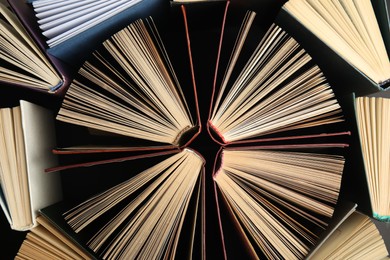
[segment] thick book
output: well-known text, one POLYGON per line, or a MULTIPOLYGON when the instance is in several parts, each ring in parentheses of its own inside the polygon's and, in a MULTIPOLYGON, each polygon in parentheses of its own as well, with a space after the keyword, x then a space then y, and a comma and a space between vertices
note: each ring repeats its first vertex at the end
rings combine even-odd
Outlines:
POLYGON ((16 15, 6 6, 2 4, 0 6, 0 17, 1 29, 0 36, 2 39, 2 44, 0 58, 2 62, 2 69, 0 73, 0 83, 15 87, 30 88, 38 91, 53 94, 59 94, 63 93, 70 82, 71 72, 64 64, 55 58, 47 54, 44 48, 32 38, 16 15))
POLYGON ((390 43, 388 26, 389 22, 385 0, 377 0, 351 1, 347 3, 343 1, 321 1, 291 0, 286 2, 280 11, 277 22, 281 27, 285 29, 299 41, 317 61, 327 75, 331 75, 331 79, 340 83, 340 91, 356 92, 362 95, 387 87, 390 76, 390 65, 388 52, 390 43))
POLYGON ((58 165, 57 157, 50 152, 55 147, 56 141, 54 123, 54 116, 52 112, 44 108, 22 100, 19 106, 12 108, 1 108, 1 121, 0 126, 2 142, 1 143, 0 169, 1 177, 1 206, 10 223, 11 227, 16 230, 26 230, 35 226, 35 220, 39 209, 59 201, 62 197, 61 182, 59 173, 49 174, 44 173, 46 168, 58 165))
MULTIPOLYGON (((204 203, 205 197, 205 188, 204 159, 194 150, 186 148, 175 153, 156 154, 143 157, 124 158, 119 164, 119 171, 127 173, 119 182, 112 186, 103 187, 98 193, 88 198, 78 198, 78 202, 65 202, 53 205, 41 210, 41 214, 49 220, 71 239, 91 253, 97 258, 123 258, 127 259, 144 258, 148 259, 169 258, 199 258, 204 257, 205 251, 204 239, 205 211, 204 203)), ((103 166, 98 164, 90 167, 89 171, 98 171, 103 166)), ((111 177, 121 173, 111 172, 111 177)))
MULTIPOLYGON (((162 0, 143 0, 99 1, 73 1, 73 5, 66 6, 72 8, 69 12, 73 13, 73 6, 86 2, 93 3, 86 7, 89 16, 93 13, 89 9, 102 4, 110 3, 116 5, 115 10, 107 11, 103 14, 104 18, 104 23, 98 19, 94 19, 94 23, 89 24, 85 30, 76 29, 70 32, 71 37, 67 37, 63 42, 49 48, 46 42, 47 38, 42 33, 33 6, 34 1, 15 0, 9 1, 9 3, 26 28, 34 38, 42 44, 50 55, 63 62, 77 71, 87 57, 89 53, 93 51, 100 43, 115 33, 137 19, 151 15, 157 16, 167 14, 170 2, 162 0)), ((60 3, 68 5, 68 1, 46 1, 48 6, 60 3)), ((52 12, 50 16, 55 14, 60 15, 59 10, 52 12)), ((78 19, 74 19, 69 22, 78 21, 78 19)), ((99 8, 96 12, 100 12, 99 8)))
POLYGON ((93 256, 66 236, 47 220, 43 216, 38 216, 37 221, 38 225, 32 229, 27 234, 14 259, 20 260, 25 259, 85 259, 85 260, 94 258, 93 256))
POLYGON ((184 147, 194 139, 201 131, 197 92, 192 60, 190 38, 186 21, 185 10, 183 7, 183 15, 179 14, 170 16, 170 21, 158 23, 151 18, 137 20, 115 34, 104 42, 99 48, 94 51, 81 68, 67 91, 57 116, 57 120, 68 123, 79 125, 100 132, 105 132, 109 135, 119 135, 127 137, 127 143, 136 150, 145 148, 154 149, 184 147), (162 26, 169 29, 163 35, 159 33, 158 26, 162 26), (177 57, 173 62, 172 56, 177 57), (180 74, 176 72, 179 68, 180 74))
MULTIPOLYGON (((209 114, 207 127, 210 134, 221 145, 257 142, 262 140, 270 141, 275 135, 279 138, 283 137, 313 134, 321 134, 333 131, 331 125, 341 124, 344 120, 341 108, 332 87, 320 68, 302 46, 282 28, 273 23, 264 33, 261 27, 261 20, 254 11, 240 12, 229 7, 229 1, 226 6, 222 27, 209 114)), ((335 128, 342 129, 342 125, 335 128)))
POLYGON ((345 160, 342 155, 343 145, 331 147, 326 144, 300 144, 298 145, 265 146, 222 147, 216 159, 213 174, 215 199, 218 206, 218 216, 223 247, 224 255, 227 259, 233 257, 238 252, 246 252, 251 258, 284 259, 304 259, 331 223, 338 200, 345 160))
POLYGON ((326 237, 317 248, 311 252, 307 259, 377 259, 388 259, 389 253, 383 237, 387 233, 381 234, 382 228, 372 219, 366 215, 352 209, 340 218, 340 220, 336 222, 334 227, 330 229, 326 237))
POLYGON ((363 169, 366 177, 366 183, 368 188, 371 208, 373 217, 381 221, 390 222, 390 210, 389 206, 390 200, 390 196, 388 192, 390 181, 390 168, 389 164, 390 140, 388 140, 388 133, 390 126, 388 123, 390 118, 390 96, 388 91, 382 91, 366 96, 359 96, 355 98, 356 121, 361 149, 361 156, 356 158, 362 158, 364 165, 363 169))

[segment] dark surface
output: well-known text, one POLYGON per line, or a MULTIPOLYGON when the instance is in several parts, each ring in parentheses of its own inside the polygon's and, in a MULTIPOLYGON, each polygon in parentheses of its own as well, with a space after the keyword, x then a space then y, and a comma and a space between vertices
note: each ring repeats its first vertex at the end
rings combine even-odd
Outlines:
POLYGON ((21 244, 22 243, 27 232, 22 232, 11 230, 7 220, 2 210, 1 209, 0 216, 0 242, 2 246, 1 247, 0 259, 5 260, 10 259, 14 259, 15 256, 18 251, 21 244))

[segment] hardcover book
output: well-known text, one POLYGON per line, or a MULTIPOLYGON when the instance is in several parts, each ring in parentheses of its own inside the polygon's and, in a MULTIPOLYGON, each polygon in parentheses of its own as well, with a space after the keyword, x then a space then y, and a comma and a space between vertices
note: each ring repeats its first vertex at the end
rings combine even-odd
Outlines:
POLYGON ((15 258, 20 260, 23 259, 91 259, 92 257, 89 253, 85 251, 71 240, 66 237, 66 236, 47 220, 41 216, 37 216, 37 221, 38 225, 32 229, 26 236, 15 258))
POLYGON ((0 58, 2 62, 2 68, 0 74, 0 82, 15 87, 30 88, 39 91, 54 94, 62 94, 69 84, 71 72, 64 64, 55 58, 47 54, 44 48, 31 37, 15 14, 4 5, 0 4, 1 21, 1 29, 0 36, 2 41, 0 58))
POLYGON ((61 181, 59 173, 55 173, 50 175, 45 174, 45 169, 54 166, 58 164, 57 157, 51 153, 51 149, 55 146, 56 141, 54 125, 54 117, 52 112, 46 109, 31 103, 21 100, 19 106, 12 108, 1 108, 0 129, 1 136, 0 157, 1 203, 2 208, 12 228, 16 230, 26 230, 35 226, 38 210, 54 203, 62 199, 61 181))
MULTIPOLYGON (((125 158, 120 161, 120 170, 127 173, 128 179, 117 184, 76 205, 69 207, 62 203, 50 206, 41 210, 41 214, 62 230, 62 232, 82 246, 97 258, 111 259, 122 258, 141 258, 156 259, 164 257, 175 258, 195 258, 204 257, 205 253, 204 240, 205 211, 204 204, 205 197, 204 190, 204 159, 194 150, 186 148, 180 151, 125 158)), ((97 163, 95 167, 102 167, 97 163)))
POLYGON ((355 69, 375 85, 385 88, 390 75, 390 64, 387 51, 389 40, 383 37, 388 37, 388 31, 382 36, 381 28, 387 30, 383 26, 378 24, 378 22, 389 23, 383 19, 378 19, 375 10, 386 8, 386 1, 372 1, 368 0, 358 1, 320 1, 316 2, 303 0, 290 0, 284 4, 282 11, 294 18, 304 27, 308 30, 324 43, 343 60, 355 69), (373 7, 381 5, 380 9, 373 7))
POLYGON ((387 191, 390 183, 390 169, 388 163, 390 142, 387 136, 388 128, 390 127, 388 123, 390 118, 388 111, 390 103, 389 94, 386 90, 372 95, 366 96, 356 97, 356 117, 360 140, 361 145, 366 179, 369 192, 372 212, 372 217, 385 222, 390 222, 390 197, 387 191))
POLYGON ((181 70, 180 79, 176 73, 169 55, 155 24, 154 19, 150 18, 136 21, 106 40, 98 50, 94 51, 91 57, 86 61, 69 87, 57 116, 57 120, 82 126, 116 135, 121 135, 130 138, 127 142, 133 145, 135 150, 141 147, 153 149, 183 147, 199 134, 200 130, 200 115, 199 115, 196 84, 194 76, 188 29, 185 18, 182 26, 177 25, 176 38, 183 48, 181 59, 187 61, 186 68, 181 70))

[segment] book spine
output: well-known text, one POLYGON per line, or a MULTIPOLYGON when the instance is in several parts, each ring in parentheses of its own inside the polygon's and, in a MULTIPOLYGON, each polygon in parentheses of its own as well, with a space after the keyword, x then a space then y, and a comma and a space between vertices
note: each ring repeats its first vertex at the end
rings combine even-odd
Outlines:
POLYGON ((220 172, 221 170, 221 166, 223 165, 223 158, 224 156, 223 151, 223 147, 221 147, 217 153, 216 156, 213 167, 213 173, 212 175, 214 182, 216 177, 220 172))
POLYGON ((183 151, 189 152, 193 154, 202 161, 203 165, 207 164, 206 163, 205 159, 204 158, 200 153, 195 150, 191 148, 192 149, 188 148, 185 148, 183 151))
POLYGON ((191 126, 187 126, 179 132, 176 137, 172 143, 173 145, 180 146, 181 140, 183 136, 186 132, 191 129, 191 126))
POLYGON ((208 125, 209 133, 213 140, 218 143, 222 145, 228 143, 222 134, 217 128, 211 121, 212 120, 208 120, 208 125), (222 143, 218 140, 214 138, 216 136, 221 139, 222 143), (210 131, 212 130, 213 132, 210 131))

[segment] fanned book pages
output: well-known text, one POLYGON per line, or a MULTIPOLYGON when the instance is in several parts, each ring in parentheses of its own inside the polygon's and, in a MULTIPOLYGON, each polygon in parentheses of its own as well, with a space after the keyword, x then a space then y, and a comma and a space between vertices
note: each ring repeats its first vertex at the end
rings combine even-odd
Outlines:
POLYGON ((312 145, 302 145, 299 151, 291 149, 252 147, 226 148, 222 149, 219 160, 220 164, 216 166, 214 174, 216 201, 220 201, 219 213, 221 233, 224 244, 225 258, 229 258, 231 248, 239 233, 245 247, 253 258, 278 259, 303 259, 315 244, 322 233, 327 227, 333 215, 335 206, 338 200, 345 159, 341 155, 307 151, 312 145), (232 225, 222 224, 229 223, 226 219, 235 224, 236 232, 232 231, 232 225), (226 208, 224 212, 220 210, 226 208))
POLYGON ((0 39, 1 43, 0 48, 0 57, 2 64, 0 68, 0 81, 4 83, 36 89, 50 92, 54 92, 64 85, 64 80, 54 67, 48 58, 29 35, 15 15, 4 5, 0 3, 0 39))
POLYGON ((90 259, 93 257, 87 252, 86 252, 71 240, 63 234, 53 225, 47 220, 41 216, 37 216, 37 221, 38 225, 32 229, 26 236, 15 258, 16 260, 41 259, 90 259))
MULTIPOLYGON (((291 15, 342 58, 377 85, 385 85, 390 77, 390 63, 384 40, 382 36, 372 4, 371 0, 322 0, 318 1, 306 0, 290 0, 283 6, 283 10, 291 15)), ((388 31, 388 21, 384 28, 388 31)))
POLYGON ((128 179, 92 197, 64 212, 56 205, 40 210, 43 215, 58 225, 64 221, 63 230, 72 229, 65 232, 87 248, 98 258, 107 259, 148 259, 201 258, 204 254, 204 160, 194 150, 186 148, 177 153, 163 156, 148 156, 144 158, 136 158, 128 164, 123 160, 121 170, 127 172, 128 179), (135 170, 134 165, 141 166, 146 169, 139 172, 135 170), (124 166, 130 164, 130 168, 124 166))
POLYGON ((317 259, 321 260, 326 259, 333 259, 337 260, 348 259, 388 259, 388 252, 383 239, 378 229, 372 220, 368 217, 358 212, 354 212, 345 220, 341 224, 309 258, 310 259, 317 259))
MULTIPOLYGON (((138 20, 114 35, 103 43, 102 47, 94 52, 92 57, 85 62, 74 81, 70 85, 58 114, 57 119, 65 122, 132 138, 133 143, 143 147, 162 146, 180 147, 190 141, 199 131, 199 115, 197 105, 197 98, 192 70, 191 55, 190 48, 181 58, 183 62, 188 60, 187 67, 180 68, 183 75, 188 75, 186 82, 180 82, 152 18, 144 20, 138 20)), ((182 43, 183 51, 189 45, 188 32, 178 24, 176 34, 182 36, 177 41, 182 43)))
POLYGON ((368 187, 371 201, 371 205, 373 213, 373 217, 382 221, 390 222, 390 195, 389 191, 390 183, 390 141, 389 137, 390 125, 390 99, 387 97, 380 97, 381 94, 375 97, 369 96, 356 98, 356 107, 357 121, 363 156, 368 187))
POLYGON ((62 197, 60 174, 56 173, 49 175, 44 172, 46 168, 55 166, 57 163, 57 158, 51 153, 51 149, 55 146, 54 117, 51 111, 26 101, 20 101, 20 106, 0 109, 0 181, 2 193, 1 204, 4 212, 8 217, 11 227, 16 230, 28 230, 36 224, 35 219, 40 208, 45 207, 59 201, 62 197))
POLYGON ((94 0, 96 1, 86 0, 36 0, 31 3, 38 19, 38 22, 44 36, 47 37, 47 43, 49 47, 55 46, 95 26, 143 1, 144 0, 94 0))
MULTIPOLYGON (((219 56, 223 57, 225 53, 231 54, 224 69, 224 63, 218 60, 214 83, 214 94, 209 116, 208 127, 211 133, 216 133, 216 139, 225 144, 259 140, 275 133, 287 135, 291 135, 291 131, 315 127, 319 127, 344 121, 343 120, 341 108, 331 87, 320 69, 295 39, 291 37, 277 25, 273 24, 263 38, 257 40, 257 44, 248 58, 246 47, 254 44, 253 37, 247 37, 256 31, 255 23, 256 13, 248 11, 243 19, 234 44, 231 48, 225 46, 224 31, 223 27, 219 56)), ((229 17, 225 19, 229 22, 229 17)))

